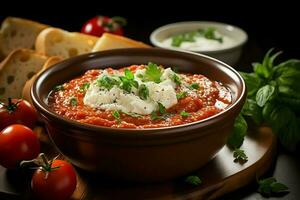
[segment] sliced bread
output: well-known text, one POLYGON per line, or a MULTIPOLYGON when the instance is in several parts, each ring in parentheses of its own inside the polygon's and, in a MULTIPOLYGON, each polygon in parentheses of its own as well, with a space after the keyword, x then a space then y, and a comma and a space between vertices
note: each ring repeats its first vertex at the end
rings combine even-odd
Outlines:
POLYGON ((7 17, 2 23, 0 33, 0 58, 4 58, 5 57, 12 51, 18 48, 24 48, 33 49, 34 47, 36 38, 40 32, 44 29, 48 27, 48 25, 45 25, 40 23, 25 19, 13 17, 7 17))
POLYGON ((21 98, 22 90, 27 80, 28 80, 35 74, 40 71, 44 63, 46 62, 47 58, 46 56, 40 55, 29 49, 17 49, 10 53, 6 58, 0 65, 0 100, 5 101, 8 97, 15 98, 21 98))
POLYGON ((141 42, 133 40, 132 39, 117 35, 108 33, 104 33, 100 39, 97 42, 92 50, 92 52, 94 52, 112 49, 125 48, 148 48, 152 46, 150 46, 141 42))
POLYGON ((62 60, 60 57, 56 56, 51 56, 53 57, 49 57, 43 65, 43 66, 39 72, 38 72, 34 75, 26 82, 24 88, 23 86, 22 94, 22 98, 32 103, 32 102, 30 94, 30 90, 33 83, 37 76, 46 69, 59 62, 62 60))
POLYGON ((59 56, 64 59, 72 57, 78 55, 91 52, 92 49, 98 39, 98 37, 88 35, 80 33, 74 32, 69 32, 61 29, 55 28, 47 28, 41 32, 38 36, 35 44, 35 48, 37 52, 48 56, 59 56))

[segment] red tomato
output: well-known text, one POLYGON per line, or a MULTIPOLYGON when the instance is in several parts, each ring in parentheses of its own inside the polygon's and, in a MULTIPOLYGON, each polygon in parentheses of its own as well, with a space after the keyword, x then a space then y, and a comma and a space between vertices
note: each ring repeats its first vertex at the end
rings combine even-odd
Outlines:
POLYGON ((0 106, 0 131, 6 127, 13 124, 22 124, 31 128, 33 128, 38 118, 37 112, 35 110, 31 104, 25 100, 19 99, 10 99, 9 97, 8 104, 1 103, 0 106))
POLYGON ((7 127, 0 132, 0 164, 7 168, 13 168, 17 167, 18 163, 23 160, 30 160, 35 158, 39 155, 40 147, 39 141, 37 137, 33 131, 29 128, 23 125, 16 124, 7 127))
POLYGON ((123 18, 119 17, 115 17, 111 18, 104 16, 97 16, 87 21, 83 26, 81 30, 81 32, 87 34, 96 36, 100 37, 103 33, 107 32, 119 35, 123 35, 125 33, 124 32, 122 27, 126 25, 126 20, 123 18))
POLYGON ((49 171, 42 167, 35 171, 33 175, 31 183, 31 187, 35 195, 39 198, 45 200, 62 200, 69 199, 73 193, 76 187, 77 180, 76 179, 76 174, 74 169, 71 164, 65 161, 61 160, 54 160, 51 166, 52 170, 49 171))

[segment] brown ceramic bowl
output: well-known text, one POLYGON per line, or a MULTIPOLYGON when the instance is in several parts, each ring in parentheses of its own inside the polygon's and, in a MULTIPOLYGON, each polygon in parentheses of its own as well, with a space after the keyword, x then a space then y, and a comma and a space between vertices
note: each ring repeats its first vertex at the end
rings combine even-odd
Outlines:
POLYGON ((167 180, 190 173, 200 168, 213 158, 218 151, 224 146, 233 126, 234 120, 242 108, 246 95, 245 83, 239 74, 231 67, 215 59, 199 54, 174 51, 162 49, 153 48, 151 49, 126 49, 112 50, 82 55, 63 61, 48 69, 38 76, 33 85, 31 92, 34 105, 41 114, 45 122, 49 134, 53 142, 64 156, 68 158, 73 164, 85 170, 98 172, 107 176, 126 180, 146 182, 167 180), (230 89, 233 103, 224 111, 201 121, 183 125, 161 128, 137 129, 110 128, 85 124, 69 120, 58 115, 51 110, 47 103, 47 99, 50 92, 56 85, 61 84, 78 76, 90 69, 112 67, 118 68, 135 64, 145 64, 150 61, 165 66, 170 66, 178 68, 180 72, 199 73, 222 83, 230 89))

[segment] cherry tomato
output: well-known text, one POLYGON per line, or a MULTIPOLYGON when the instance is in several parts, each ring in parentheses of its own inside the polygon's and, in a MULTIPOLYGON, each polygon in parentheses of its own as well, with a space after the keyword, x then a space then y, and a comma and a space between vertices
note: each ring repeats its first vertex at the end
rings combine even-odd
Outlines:
POLYGON ((20 161, 33 159, 37 157, 39 153, 40 149, 40 144, 38 139, 34 132, 29 128, 23 125, 17 124, 6 127, 0 133, 0 164, 5 167, 11 169, 17 167, 20 161))
POLYGON ((31 187, 34 193, 39 199, 48 200, 62 200, 69 199, 73 193, 76 188, 77 181, 76 178, 76 173, 74 169, 71 164, 63 160, 55 160, 48 165, 41 167, 34 172, 31 183, 31 187))
POLYGON ((8 104, 0 103, 0 131, 6 127, 13 124, 22 124, 31 128, 33 128, 38 118, 37 112, 35 110, 31 104, 25 100, 19 99, 12 99, 8 98, 8 104))
POLYGON ((81 30, 81 32, 87 34, 96 36, 100 37, 103 33, 107 32, 119 35, 123 35, 124 34, 123 27, 124 26, 126 25, 126 21, 124 18, 120 17, 114 17, 110 18, 106 16, 97 16, 87 21, 83 26, 81 30))

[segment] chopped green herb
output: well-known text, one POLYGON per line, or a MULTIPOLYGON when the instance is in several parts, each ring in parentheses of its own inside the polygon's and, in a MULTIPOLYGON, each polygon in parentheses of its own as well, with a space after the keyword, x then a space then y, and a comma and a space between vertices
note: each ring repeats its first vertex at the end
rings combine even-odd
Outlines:
POLYGON ((185 111, 181 111, 180 114, 180 116, 184 117, 188 117, 189 115, 189 113, 185 111))
POLYGON ((205 37, 206 39, 215 40, 221 43, 223 43, 223 38, 221 37, 217 37, 215 33, 216 29, 212 27, 209 27, 205 29, 199 29, 198 32, 199 33, 205 37))
POLYGON ((64 89, 63 83, 62 85, 59 85, 55 86, 53 90, 56 91, 63 91, 64 89))
POLYGON ((166 114, 166 109, 162 104, 158 102, 159 110, 160 114, 163 114, 161 115, 166 114))
POLYGON ((198 83, 194 83, 186 87, 190 88, 188 89, 193 89, 198 90, 200 87, 198 83))
POLYGON ((176 95, 177 99, 181 99, 186 97, 187 96, 187 92, 185 91, 183 92, 177 93, 176 95))
POLYGON ((129 69, 125 69, 124 74, 126 76, 123 76, 119 77, 121 81, 121 83, 120 87, 126 91, 131 93, 132 87, 138 88, 138 82, 134 80, 134 75, 129 69))
POLYGON ((259 189, 258 187, 258 192, 264 196, 269 197, 273 196, 273 195, 285 192, 288 192, 288 188, 289 189, 285 184, 278 182, 277 181, 274 177, 270 177, 270 178, 263 179, 258 181, 259 189))
POLYGON ((162 119, 162 117, 157 115, 157 112, 153 111, 151 114, 151 120, 158 120, 162 119))
POLYGON ((115 119, 119 124, 121 122, 120 115, 119 111, 115 110, 116 111, 113 111, 112 115, 113 115, 115 119))
POLYGON ((235 149, 233 153, 233 155, 234 159, 235 157, 234 162, 247 162, 248 160, 248 158, 244 151, 244 150, 239 149, 235 149))
POLYGON ((181 85, 181 81, 180 77, 176 74, 174 73, 172 77, 171 78, 177 85, 181 85))
POLYGON ((143 81, 152 81, 156 83, 160 83, 161 81, 160 79, 162 75, 162 71, 160 67, 156 64, 149 62, 146 68, 144 78, 143 76, 143 81))
POLYGON ((201 184, 202 183, 201 179, 197 176, 188 176, 185 180, 185 182, 191 185, 197 186, 201 184))
POLYGON ((78 102, 77 103, 77 98, 76 97, 72 97, 71 96, 70 101, 71 106, 76 106, 78 102))
POLYGON ((130 113, 122 111, 123 113, 128 115, 132 117, 138 118, 144 116, 136 113, 130 113))
POLYGON ((84 92, 87 91, 90 85, 90 83, 82 83, 84 84, 80 86, 79 90, 80 92, 84 92))
POLYGON ((149 96, 149 90, 146 86, 145 84, 141 84, 139 88, 138 94, 139 96, 142 100, 146 100, 149 96))
POLYGON ((137 77, 141 79, 143 79, 144 76, 142 74, 138 74, 137 77))
POLYGON ((106 75, 102 76, 101 78, 97 79, 97 80, 96 84, 100 87, 103 87, 109 90, 112 88, 113 88, 114 85, 118 85, 117 86, 121 83, 119 81, 106 75))

